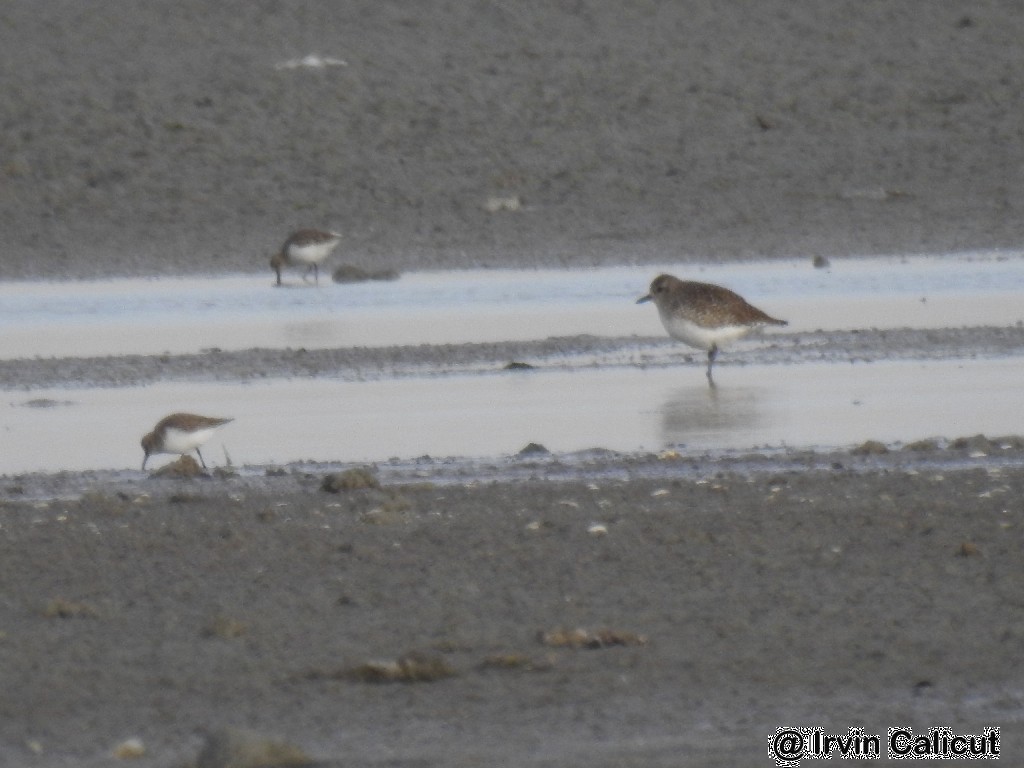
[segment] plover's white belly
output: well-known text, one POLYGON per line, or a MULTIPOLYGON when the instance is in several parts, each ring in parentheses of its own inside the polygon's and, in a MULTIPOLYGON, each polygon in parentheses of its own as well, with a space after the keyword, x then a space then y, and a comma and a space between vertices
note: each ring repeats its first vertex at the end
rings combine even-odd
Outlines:
POLYGON ((332 239, 324 242, 304 245, 290 245, 288 249, 288 256, 294 262, 311 265, 320 263, 330 254, 337 242, 337 240, 332 239))
POLYGON ((687 319, 674 315, 660 313, 661 320, 666 330, 670 336, 691 346, 702 349, 709 350, 714 346, 721 346, 743 337, 753 330, 755 326, 743 325, 728 325, 712 328, 703 327, 687 319))
POLYGON ((163 443, 163 453, 178 453, 183 454, 191 451, 204 444, 214 433, 214 428, 201 429, 197 431, 190 432, 172 428, 168 428, 165 433, 163 443))

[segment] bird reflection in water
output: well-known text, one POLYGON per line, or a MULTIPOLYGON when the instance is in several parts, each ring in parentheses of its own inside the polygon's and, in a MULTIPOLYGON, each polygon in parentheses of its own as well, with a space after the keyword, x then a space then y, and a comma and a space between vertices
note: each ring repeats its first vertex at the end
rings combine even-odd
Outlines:
POLYGON ((316 319, 288 322, 283 325, 282 332, 283 337, 288 344, 310 345, 332 343, 336 342, 340 335, 340 324, 335 320, 316 319))
POLYGON ((743 443, 738 437, 756 430, 760 423, 758 403, 759 389, 748 387, 722 389, 701 387, 688 387, 673 391, 661 407, 661 436, 663 444, 709 443, 720 444, 743 443))

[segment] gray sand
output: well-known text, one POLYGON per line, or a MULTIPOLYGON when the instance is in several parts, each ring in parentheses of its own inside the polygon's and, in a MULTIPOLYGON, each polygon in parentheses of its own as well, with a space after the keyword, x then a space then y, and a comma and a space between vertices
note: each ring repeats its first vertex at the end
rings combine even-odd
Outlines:
POLYGON ((179 765, 198 752, 204 730, 234 725, 288 738, 334 765, 443 765, 592 766, 765 765, 768 734, 781 725, 819 726, 841 734, 854 724, 882 734, 888 725, 949 725, 962 731, 1001 724, 1009 751, 1020 719, 1022 644, 1020 545, 1023 443, 964 442, 962 447, 920 446, 894 453, 680 458, 601 456, 519 458, 503 469, 445 467, 433 464, 381 470, 383 488, 330 494, 321 491, 319 470, 195 481, 135 480, 102 474, 27 477, 5 492, 78 497, 68 501, 2 503, 3 577, 8 589, 2 610, 0 756, 23 765, 99 765, 120 740, 139 736, 152 752, 145 765, 179 765), (350 669, 414 652, 443 660, 456 676, 432 682, 373 683, 351 678, 350 669), (541 645, 538 632, 579 628, 645 639, 644 645, 572 650, 541 645))
MULTIPOLYGON (((141 479, 137 473, 69 473, 0 478, 0 764, 44 768, 125 765, 111 754, 118 742, 138 736, 147 750, 133 765, 175 768, 194 762, 206 732, 233 725, 288 739, 331 766, 768 766, 767 738, 779 725, 822 726, 831 732, 948 725, 961 734, 1000 725, 1010 764, 1020 752, 1024 623, 1020 561, 1024 477, 1020 442, 976 440, 864 455, 545 456, 467 463, 412 460, 378 469, 382 488, 327 494, 319 486, 334 466, 292 467, 194 480, 141 479), (437 657, 457 674, 436 682, 370 683, 349 674, 358 665, 413 653, 437 657), (645 644, 574 650, 541 645, 538 631, 603 629, 645 644)), ((259 271, 293 227, 335 227, 347 234, 338 258, 369 269, 543 266, 1017 248, 1024 242, 1023 9, 1010 3, 791 2, 579 3, 80 2, 11 0, 0 7, 0 279, 259 271), (320 68, 275 66, 313 54, 345 61, 320 68)), ((514 359, 555 366, 562 355, 591 354, 610 366, 667 340, 578 338, 511 344, 311 352, 255 350, 190 356, 14 361, 0 364, 4 388, 280 375, 397 376, 452 364, 491 370, 514 359)), ((796 365, 827 349, 826 360, 1021 354, 1019 328, 837 333, 776 336, 747 360, 796 365)))
POLYGON ((1 278, 264 270, 271 252, 298 226, 332 227, 347 233, 339 257, 367 268, 420 269, 442 267, 579 264, 655 260, 941 251, 1017 247, 1024 239, 1023 71, 1019 65, 1024 9, 1004 2, 894 4, 885 0, 843 0, 827 4, 778 0, 753 3, 550 3, 180 2, 151 9, 126 0, 84 6, 75 0, 10 0, 0 10, 0 65, 2 89, 1 278), (278 68, 280 64, 314 54, 344 61, 344 66, 278 68), (493 200, 519 200, 519 210, 488 211, 493 200))

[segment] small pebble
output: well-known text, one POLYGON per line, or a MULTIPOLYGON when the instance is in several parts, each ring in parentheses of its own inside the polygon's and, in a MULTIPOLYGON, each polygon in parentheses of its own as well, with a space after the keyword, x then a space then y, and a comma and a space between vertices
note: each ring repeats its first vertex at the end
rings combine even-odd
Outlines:
POLYGON ((119 743, 113 750, 113 757, 120 759, 135 759, 144 756, 146 751, 142 740, 136 737, 133 737, 119 743))
POLYGON ((258 732, 226 727, 209 735, 204 746, 195 763, 196 768, 269 768, 308 765, 314 761, 299 747, 267 736, 258 732))
POLYGON ((353 468, 340 472, 330 474, 324 477, 320 487, 323 492, 338 493, 346 491, 380 487, 380 483, 370 468, 353 468))

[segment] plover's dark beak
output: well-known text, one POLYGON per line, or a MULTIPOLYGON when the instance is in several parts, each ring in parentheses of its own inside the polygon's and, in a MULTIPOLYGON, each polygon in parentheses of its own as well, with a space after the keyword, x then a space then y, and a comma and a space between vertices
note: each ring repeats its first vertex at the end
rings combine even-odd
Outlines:
POLYGON ((651 294, 648 294, 638 299, 636 302, 638 304, 644 303, 652 300, 653 298, 651 294))

